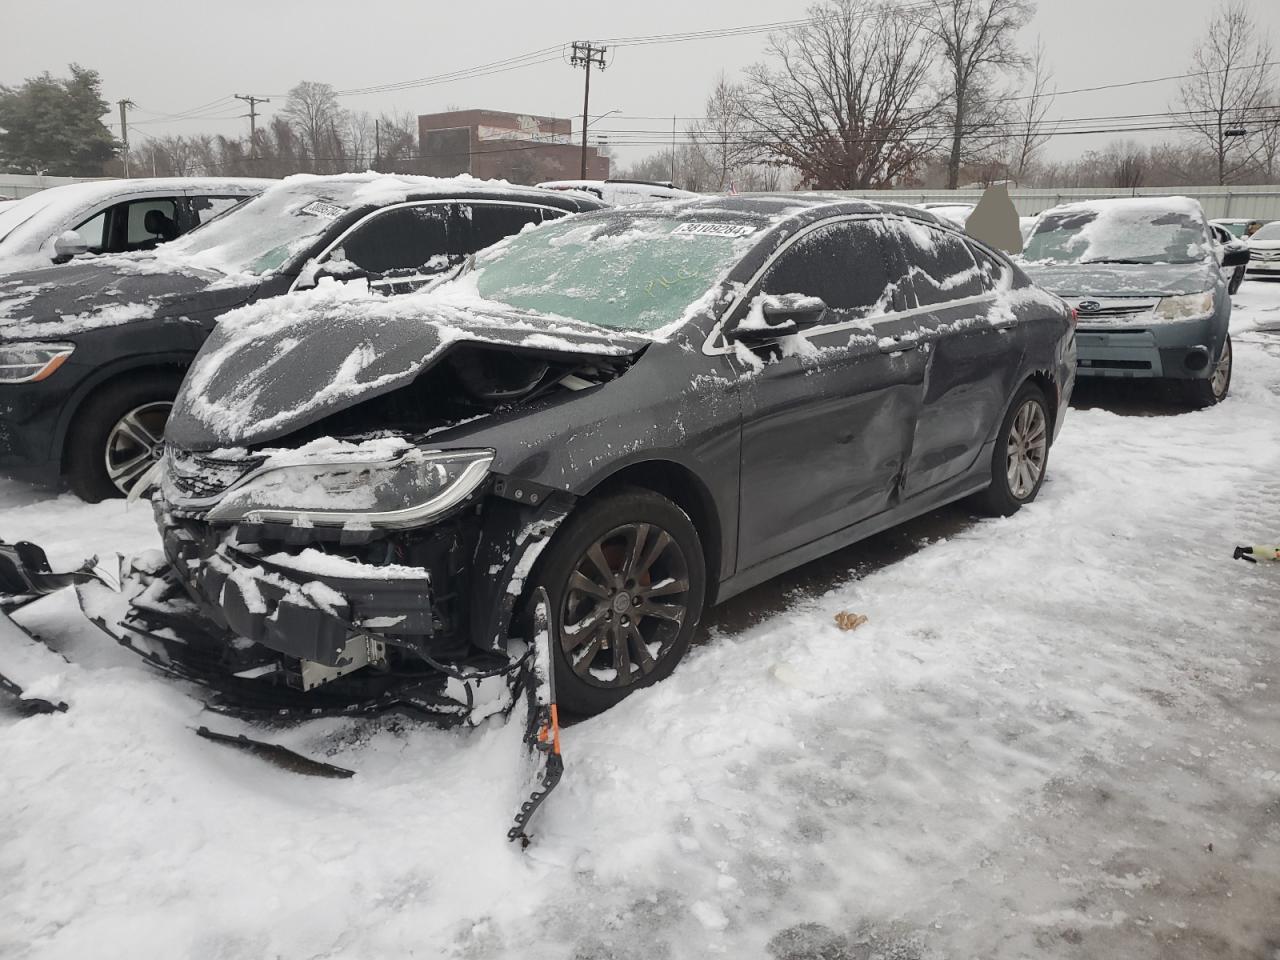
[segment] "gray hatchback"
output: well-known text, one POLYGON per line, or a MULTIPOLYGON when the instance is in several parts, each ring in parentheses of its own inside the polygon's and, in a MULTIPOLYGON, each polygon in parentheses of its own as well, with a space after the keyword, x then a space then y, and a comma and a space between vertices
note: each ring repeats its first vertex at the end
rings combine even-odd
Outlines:
POLYGON ((1022 264, 1035 283, 1063 297, 1078 311, 1077 348, 1078 375, 1089 377, 1154 378, 1175 382, 1190 404, 1210 407, 1226 397, 1231 381, 1232 359, 1229 326, 1231 303, 1222 268, 1233 266, 1249 252, 1225 251, 1222 263, 1199 203, 1182 197, 1150 197, 1082 202, 1052 208, 1041 216, 1026 244, 1022 264))

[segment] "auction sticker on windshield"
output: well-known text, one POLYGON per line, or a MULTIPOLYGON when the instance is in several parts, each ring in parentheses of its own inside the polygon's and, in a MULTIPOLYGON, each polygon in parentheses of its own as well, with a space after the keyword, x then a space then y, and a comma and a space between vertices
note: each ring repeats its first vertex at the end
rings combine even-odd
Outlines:
POLYGON ((749 225, 718 222, 684 223, 672 231, 672 235, 692 235, 736 238, 748 236, 754 233, 759 228, 749 225))
POLYGON ((301 213, 332 220, 336 220, 346 212, 341 206, 321 200, 315 200, 300 209, 301 213))

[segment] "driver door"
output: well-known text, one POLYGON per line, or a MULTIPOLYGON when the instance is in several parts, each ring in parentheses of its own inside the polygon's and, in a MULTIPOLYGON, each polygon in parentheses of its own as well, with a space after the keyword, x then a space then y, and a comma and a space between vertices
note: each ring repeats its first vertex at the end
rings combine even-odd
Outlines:
MULTIPOLYGON (((741 378, 743 410, 738 570, 742 571, 813 542, 890 508, 897 502, 921 404, 924 369, 914 320, 898 313, 906 307, 899 288, 904 273, 898 251, 878 218, 863 218, 824 223, 794 238, 757 282, 730 321, 730 328, 747 316, 755 296, 797 294, 820 297, 828 307, 827 315, 798 338, 754 348, 741 378)), ((736 344, 737 357, 742 359, 746 344, 736 344)))

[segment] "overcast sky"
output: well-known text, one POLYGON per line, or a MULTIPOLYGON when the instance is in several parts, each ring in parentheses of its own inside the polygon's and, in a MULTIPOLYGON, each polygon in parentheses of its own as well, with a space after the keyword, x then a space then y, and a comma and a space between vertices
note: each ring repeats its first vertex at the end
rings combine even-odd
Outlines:
MULTIPOLYGON (((241 102, 214 102, 236 93, 271 97, 265 115, 283 106, 285 92, 301 79, 326 82, 341 90, 432 76, 580 39, 632 37, 774 22, 804 16, 806 0, 735 0, 729 2, 570 0, 534 4, 524 0, 400 0, 225 0, 198 4, 183 0, 135 0, 119 5, 95 0, 60 0, 54 5, 3 0, 0 6, 0 83, 12 85, 44 70, 61 73, 72 60, 100 71, 107 100, 132 99, 131 136, 207 132, 241 136, 248 131, 241 102), (214 105, 188 119, 164 119, 206 104, 214 105)), ((1060 90, 1183 73, 1212 8, 1210 0, 1039 0, 1039 10, 1023 38, 1027 46, 1042 37, 1060 90)), ((620 111, 595 123, 591 130, 670 130, 670 121, 630 117, 696 116, 721 69, 732 76, 762 55, 764 36, 751 36, 616 48, 607 72, 592 79, 592 114, 620 111)), ((558 60, 490 76, 341 100, 350 109, 428 113, 456 106, 561 116, 581 114, 583 73, 558 60)), ((1153 113, 1166 110, 1176 90, 1175 82, 1059 97, 1051 115, 1071 118, 1153 113)), ((1111 136, 1059 137, 1049 147, 1050 156, 1061 159, 1104 144, 1111 136)), ((1254 15, 1280 49, 1280 0, 1251 0, 1254 15)), ((656 144, 618 153, 624 162, 660 148, 656 144)))

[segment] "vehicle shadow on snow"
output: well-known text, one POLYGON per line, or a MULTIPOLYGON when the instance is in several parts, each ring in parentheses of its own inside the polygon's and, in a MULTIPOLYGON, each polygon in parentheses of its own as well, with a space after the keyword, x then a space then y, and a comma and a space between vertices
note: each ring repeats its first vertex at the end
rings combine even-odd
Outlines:
POLYGON ((736 634, 792 607, 798 600, 822 594, 841 585, 864 577, 910 556, 940 539, 953 537, 978 521, 978 517, 963 502, 943 507, 778 576, 733 598, 707 612, 694 644, 704 643, 716 635, 736 634))
POLYGON ((1196 411, 1180 398, 1175 385, 1148 380, 1096 379, 1077 378, 1070 405, 1078 409, 1104 409, 1120 416, 1135 417, 1157 417, 1183 415, 1196 411))

